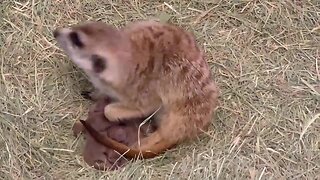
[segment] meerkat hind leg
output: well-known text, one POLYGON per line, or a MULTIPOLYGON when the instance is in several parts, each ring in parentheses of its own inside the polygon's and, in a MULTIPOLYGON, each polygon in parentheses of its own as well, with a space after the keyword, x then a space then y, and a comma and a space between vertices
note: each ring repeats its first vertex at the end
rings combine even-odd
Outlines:
POLYGON ((186 129, 187 128, 184 124, 185 121, 184 121, 183 117, 178 115, 174 112, 171 112, 167 114, 164 114, 160 120, 158 129, 147 137, 142 138, 138 142, 133 145, 133 148, 139 149, 141 151, 150 151, 157 154, 164 152, 164 151, 173 147, 179 143, 187 138, 186 129))

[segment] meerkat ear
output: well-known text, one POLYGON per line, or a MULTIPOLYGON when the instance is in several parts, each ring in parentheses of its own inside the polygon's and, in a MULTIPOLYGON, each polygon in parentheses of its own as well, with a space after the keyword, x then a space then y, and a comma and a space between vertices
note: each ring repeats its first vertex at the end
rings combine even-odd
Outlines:
POLYGON ((69 33, 69 36, 70 40, 74 46, 78 47, 79 48, 83 48, 84 46, 83 40, 81 38, 79 33, 75 31, 73 31, 69 33))

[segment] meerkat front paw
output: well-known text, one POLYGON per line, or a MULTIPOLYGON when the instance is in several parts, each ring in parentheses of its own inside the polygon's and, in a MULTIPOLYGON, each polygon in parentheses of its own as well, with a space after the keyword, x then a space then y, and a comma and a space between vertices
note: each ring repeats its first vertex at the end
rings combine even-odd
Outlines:
POLYGON ((137 118, 141 118, 144 117, 142 112, 138 109, 128 106, 125 105, 121 103, 114 103, 107 105, 104 109, 104 113, 106 118, 110 121, 117 122, 124 120, 128 120, 137 118))
POLYGON ((111 104, 106 106, 105 106, 104 110, 104 114, 107 119, 112 122, 119 122, 120 120, 121 119, 117 116, 121 115, 121 111, 111 104))
POLYGON ((82 97, 88 100, 95 101, 102 100, 100 99, 108 98, 109 100, 109 97, 99 91, 100 90, 94 89, 96 90, 86 91, 82 91, 81 94, 82 97))

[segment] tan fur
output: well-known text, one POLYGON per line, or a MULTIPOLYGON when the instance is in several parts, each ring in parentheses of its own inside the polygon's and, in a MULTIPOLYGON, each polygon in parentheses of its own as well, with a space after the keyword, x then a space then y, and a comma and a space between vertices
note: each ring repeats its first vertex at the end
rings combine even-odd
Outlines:
MULTIPOLYGON (((76 31, 83 35, 83 40, 85 45, 84 49, 66 51, 73 61, 81 67, 87 73, 95 87, 102 93, 116 98, 118 102, 105 106, 105 115, 111 122, 136 117, 144 117, 161 107, 160 111, 156 115, 158 129, 148 137, 141 140, 141 147, 137 144, 130 149, 135 152, 127 157, 137 157, 136 153, 149 151, 154 154, 158 154, 185 140, 195 138, 198 134, 207 129, 217 105, 218 90, 212 79, 209 67, 202 51, 198 46, 192 34, 176 26, 169 24, 163 24, 153 21, 141 21, 130 24, 119 30, 103 23, 96 22, 81 24, 67 29, 71 31, 76 31), (97 54, 105 58, 108 66, 102 73, 94 73, 88 62, 91 58, 78 60, 73 58, 80 58, 76 53, 89 54, 97 54)), ((57 39, 61 47, 68 42, 62 35, 57 39)), ((115 145, 109 141, 100 139, 100 143, 115 145)), ((113 148, 118 151, 120 145, 113 148)), ((58 32, 66 31, 64 28, 58 32)))

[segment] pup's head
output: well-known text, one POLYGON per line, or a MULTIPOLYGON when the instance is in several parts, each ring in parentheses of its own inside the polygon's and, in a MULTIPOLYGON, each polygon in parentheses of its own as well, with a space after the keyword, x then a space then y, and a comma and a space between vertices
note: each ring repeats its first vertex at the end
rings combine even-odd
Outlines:
POLYGON ((123 75, 128 62, 130 62, 131 55, 130 48, 130 44, 127 37, 119 30, 111 26, 101 22, 89 22, 72 26, 71 27, 57 28, 53 33, 58 45, 70 58, 75 64, 89 74, 95 74, 98 76, 102 76, 108 80, 113 81, 123 75))

